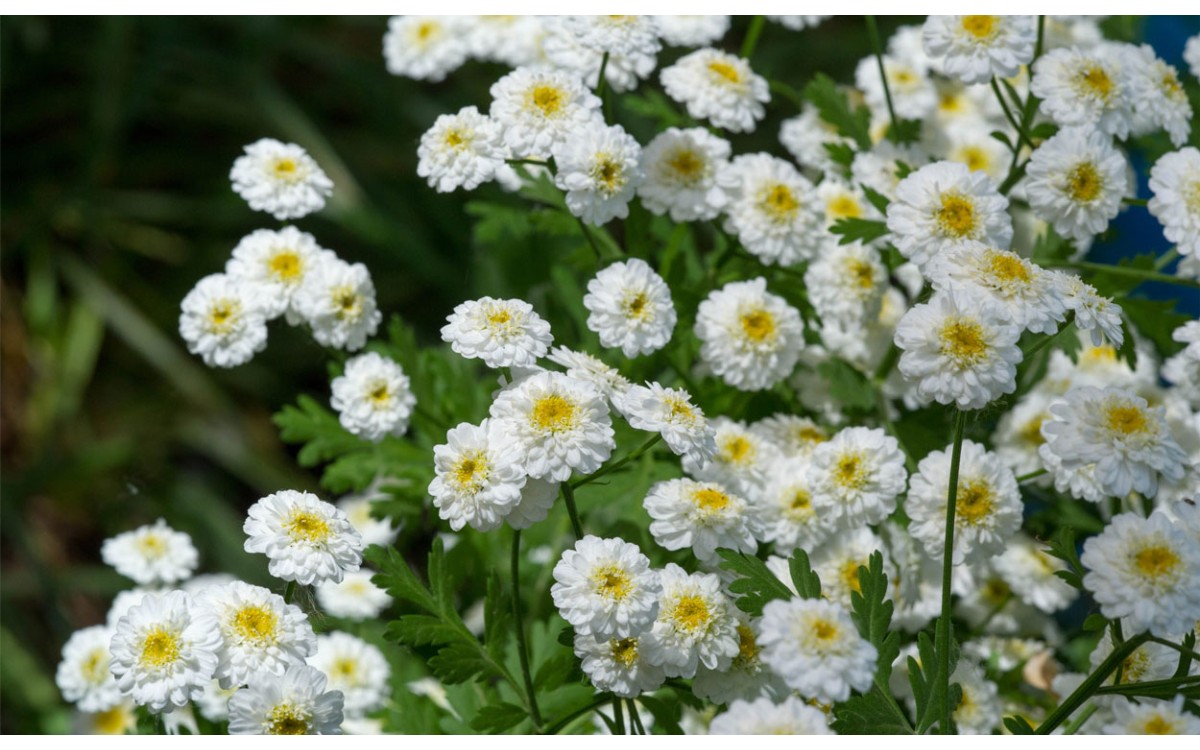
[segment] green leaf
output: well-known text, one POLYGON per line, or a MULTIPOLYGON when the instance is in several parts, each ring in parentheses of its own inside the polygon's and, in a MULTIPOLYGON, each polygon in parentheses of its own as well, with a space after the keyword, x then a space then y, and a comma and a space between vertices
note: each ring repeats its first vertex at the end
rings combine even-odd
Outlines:
POLYGON ((1076 549, 1075 534, 1074 529, 1069 526, 1062 526, 1056 535, 1051 539, 1047 553, 1067 563, 1068 569, 1054 573, 1072 586, 1080 590, 1083 589, 1082 579, 1084 571, 1076 549))
POLYGON ((738 551, 727 549, 718 549, 717 553, 722 559, 720 567, 737 575, 736 579, 729 585, 729 590, 737 596, 736 603, 739 608, 755 616, 761 615, 765 603, 779 599, 785 600, 793 597, 792 591, 770 571, 762 560, 738 551))
POLYGON ((534 683, 538 692, 548 692, 554 690, 570 679, 573 675, 582 674, 578 668, 578 660, 573 652, 560 652, 546 659, 537 670, 534 676, 534 683))
POLYGON ((851 696, 847 701, 834 705, 834 717, 832 727, 838 735, 859 734, 912 734, 912 728, 893 700, 883 693, 878 684, 874 684, 866 694, 851 696))
POLYGON ((436 676, 449 685, 470 680, 504 676, 496 664, 482 655, 482 650, 477 642, 473 644, 463 642, 445 646, 427 663, 436 676))
POLYGON ((385 637, 411 646, 438 645, 461 640, 462 635, 459 630, 439 617, 416 614, 408 614, 390 622, 385 629, 385 637))
MULTIPOLYGON (((1126 297, 1119 302, 1125 316, 1154 346, 1160 356, 1166 358, 1178 352, 1183 346, 1180 342, 1176 342, 1170 337, 1175 329, 1191 320, 1189 316, 1176 312, 1176 300, 1152 300, 1139 297, 1126 297)), ((1127 333, 1126 340, 1132 339, 1127 333)))
POLYGON ((492 570, 488 578, 485 602, 485 624, 484 637, 486 648, 493 659, 502 662, 510 633, 512 629, 512 620, 509 596, 502 586, 498 571, 492 570))
POLYGON ((494 733, 502 732, 515 726, 525 719, 528 715, 524 708, 510 703, 503 702, 482 707, 470 724, 471 728, 481 732, 494 733))
POLYGON ((789 560, 789 573, 796 590, 801 597, 807 599, 819 599, 821 595, 821 583, 819 577, 811 568, 807 554, 803 549, 797 548, 789 560))
POLYGON ((1018 716, 1008 716, 1004 718, 1004 726, 1014 735, 1030 735, 1034 734, 1034 729, 1024 717, 1018 716))
POLYGON ((890 202, 889 198, 863 183, 860 183, 860 188, 869 202, 882 214, 886 214, 890 202))
POLYGON ((857 574, 861 591, 851 591, 851 616, 862 636, 875 646, 879 654, 876 678, 886 687, 892 665, 899 653, 899 634, 889 630, 895 604, 888 598, 889 581, 883 565, 882 552, 874 551, 868 561, 868 566, 860 566, 857 574))
POLYGON ((920 140, 922 124, 920 120, 904 119, 900 119, 893 125, 889 125, 886 137, 889 140, 900 145, 914 143, 920 140))
POLYGON ((304 444, 298 455, 300 465, 308 467, 332 460, 352 451, 361 449, 364 444, 361 440, 345 430, 332 412, 314 399, 306 395, 300 395, 297 406, 286 405, 273 419, 280 430, 280 437, 285 443, 304 444))
POLYGON ((851 145, 841 142, 823 143, 824 148, 833 162, 843 167, 844 172, 848 173, 857 152, 851 145))
POLYGON ((1085 620, 1082 626, 1083 631, 1096 632, 1103 632, 1108 626, 1109 620, 1099 613, 1091 613, 1085 620))
POLYGON ((819 364, 817 370, 828 382, 831 396, 847 408, 872 409, 875 403, 875 395, 873 387, 865 375, 840 359, 830 359, 819 364))
POLYGON ((861 106, 851 109, 847 98, 834 81, 823 73, 819 73, 803 88, 803 96, 815 106, 822 120, 836 128, 840 134, 855 141, 860 151, 865 151, 871 149, 870 124, 870 113, 866 107, 861 106))
POLYGON ((363 556, 379 571, 372 579, 373 583, 387 591, 393 598, 414 604, 430 612, 436 612, 436 604, 430 592, 413 572, 408 564, 394 547, 371 546, 363 556))
POLYGON ((857 241, 868 243, 887 235, 889 231, 884 221, 855 218, 841 218, 836 221, 830 229, 830 232, 841 237, 838 243, 844 245, 857 241))

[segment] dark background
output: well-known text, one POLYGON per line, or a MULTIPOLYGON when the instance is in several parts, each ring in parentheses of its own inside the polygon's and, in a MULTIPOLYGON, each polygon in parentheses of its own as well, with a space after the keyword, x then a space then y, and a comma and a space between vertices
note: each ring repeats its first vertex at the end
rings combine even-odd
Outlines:
MULTIPOLYGON (((251 210, 229 189, 228 170, 244 145, 266 136, 303 144, 335 181, 335 195, 325 211, 300 222, 324 246, 370 267, 384 314, 399 313, 430 344, 453 306, 464 299, 547 283, 554 258, 545 247, 528 247, 521 257, 484 256, 473 245, 465 204, 475 195, 438 195, 416 176, 417 140, 438 115, 473 103, 486 112, 489 86, 507 69, 472 61, 437 85, 388 76, 381 55, 385 18, 3 19, 0 29, 2 291, 0 437, 3 467, 0 489, 0 727, 5 733, 66 731, 70 714, 53 682, 61 646, 76 628, 102 622, 112 596, 132 584, 99 562, 102 539, 159 518, 191 534, 201 554, 201 572, 227 571, 261 584, 266 572, 241 550, 243 512, 256 498, 284 487, 316 489, 315 475, 298 468, 269 418, 303 391, 323 399, 328 386, 322 352, 303 330, 272 324, 268 350, 235 370, 211 370, 187 353, 177 332, 179 301, 199 278, 220 271, 237 239, 272 220, 251 210)), ((861 18, 842 17, 800 35, 768 23, 755 56, 755 69, 799 89, 816 69, 850 82, 856 61, 870 51, 861 18)), ((1196 21, 1110 19, 1110 32, 1125 39, 1151 38, 1167 60, 1183 69, 1179 54, 1196 21)), ((1094 257, 1167 248, 1157 224, 1143 212, 1130 211, 1118 224, 1113 241, 1094 250, 1094 257)), ((760 148, 777 151, 778 122, 795 109, 780 99, 756 134, 733 138, 735 153, 760 148)), ((618 104, 617 116, 644 143, 653 126, 618 104)), ((736 51, 747 27, 739 18, 721 46, 736 51)), ((660 58, 660 68, 681 53, 671 49, 660 58)), ((902 19, 882 19, 887 35, 902 19)))

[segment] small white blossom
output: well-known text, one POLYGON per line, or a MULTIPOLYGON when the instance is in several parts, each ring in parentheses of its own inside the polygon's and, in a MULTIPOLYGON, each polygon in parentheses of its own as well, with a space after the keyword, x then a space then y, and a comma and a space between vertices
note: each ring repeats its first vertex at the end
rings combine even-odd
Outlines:
POLYGON ((498 170, 505 166, 505 150, 502 127, 488 116, 480 114, 474 106, 462 108, 457 114, 439 116, 432 127, 422 135, 418 153, 419 160, 417 174, 427 180, 428 184, 439 192, 451 192, 456 189, 473 190, 481 184, 495 179, 498 170))
POLYGON ((767 81, 752 71, 747 60, 713 48, 704 48, 686 55, 661 72, 661 81, 668 96, 686 106, 690 117, 699 120, 708 119, 714 126, 734 132, 752 132, 765 114, 765 105, 771 99, 767 81))
POLYGON ((265 554, 270 561, 269 570, 272 575, 285 581, 295 581, 305 586, 329 580, 341 581, 345 573, 358 570, 362 559, 362 539, 342 511, 310 493, 284 489, 263 498, 250 507, 243 529, 248 538, 243 546, 247 552, 265 554))
POLYGON ((339 421, 346 430, 371 442, 379 442, 388 436, 402 436, 406 431, 416 400, 410 388, 410 381, 399 364, 373 351, 352 358, 345 363, 343 374, 332 381, 332 408, 339 413, 339 421))
POLYGON ((198 565, 199 557, 189 535, 170 528, 162 518, 153 525, 148 525, 116 536, 105 541, 100 551, 103 561, 127 577, 142 585, 171 584, 183 581, 190 577, 198 565))
POLYGON ((229 733, 248 735, 281 735, 340 734, 343 720, 344 695, 339 691, 326 691, 328 680, 324 673, 303 663, 295 663, 281 676, 265 673, 259 674, 249 686, 237 692, 229 701, 229 733))
POLYGON ((255 211, 265 211, 281 221, 301 218, 323 208, 326 200, 332 193, 333 183, 303 148, 294 144, 285 144, 271 138, 264 138, 245 147, 245 155, 236 159, 230 173, 233 188, 255 211))
POLYGON ((620 348, 626 357, 634 357, 659 350, 669 342, 677 318, 669 289, 661 277, 643 260, 635 258, 607 266, 588 282, 588 292, 583 299, 583 303, 590 313, 587 322, 588 328, 597 333, 603 346, 620 348))
POLYGON ((267 340, 266 309, 261 305, 265 296, 261 291, 247 283, 224 274, 214 274, 202 278, 182 300, 179 327, 180 334, 187 344, 189 353, 201 355, 206 365, 220 367, 234 367, 247 362, 266 347, 267 340))

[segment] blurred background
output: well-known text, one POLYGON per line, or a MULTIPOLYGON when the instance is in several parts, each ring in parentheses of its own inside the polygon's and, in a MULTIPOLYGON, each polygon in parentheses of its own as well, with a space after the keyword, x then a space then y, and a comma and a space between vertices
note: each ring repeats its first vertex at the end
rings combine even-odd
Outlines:
MULTIPOLYGON (((262 495, 284 488, 316 489, 316 474, 299 469, 269 417, 301 392, 327 399, 325 357, 303 329, 272 325, 268 350, 235 370, 211 370, 188 354, 177 332, 179 301, 200 277, 219 271, 242 235, 274 222, 250 210, 230 189, 227 171, 243 146, 265 136, 300 143, 320 162, 337 187, 330 205, 299 225, 345 259, 369 266, 385 316, 396 312, 415 328, 421 343, 435 343, 446 314, 462 299, 503 292, 519 295, 550 280, 554 246, 535 244, 508 256, 480 255, 472 240, 469 194, 438 195, 416 176, 417 141, 438 115, 471 104, 487 109, 489 87, 506 69, 473 61, 437 85, 388 76, 380 52, 387 19, 55 19, 6 17, 0 25, 0 93, 2 100, 0 323, 0 562, 0 728, 4 733, 67 731, 70 717, 52 676, 65 639, 80 627, 102 622, 113 595, 132 584, 99 562, 103 539, 161 517, 192 536, 201 554, 201 573, 221 570, 264 584, 265 567, 242 552, 244 510, 262 495)), ((799 88, 819 69, 844 82, 869 49, 861 18, 839 17, 802 36, 768 24, 755 56, 755 70, 799 88)), ((1110 37, 1151 41, 1166 60, 1184 69, 1179 53, 1199 23, 1175 18, 1106 21, 1110 37)), ((1128 212, 1094 258, 1167 249, 1157 224, 1143 212, 1128 212)), ((796 111, 780 100, 755 134, 733 138, 735 152, 761 148, 777 151, 778 123, 796 111)), ((644 143, 652 131, 633 106, 620 119, 644 143)), ((739 18, 722 46, 736 51, 747 27, 739 18)), ((882 33, 920 19, 881 19, 882 33)), ((660 67, 681 54, 671 49, 660 58, 660 67)))

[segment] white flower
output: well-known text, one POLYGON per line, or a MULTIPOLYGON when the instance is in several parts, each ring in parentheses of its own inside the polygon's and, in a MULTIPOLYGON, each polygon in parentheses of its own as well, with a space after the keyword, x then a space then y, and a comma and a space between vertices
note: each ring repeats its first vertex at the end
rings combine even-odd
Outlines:
POLYGON ((857 153, 851 165, 852 184, 859 184, 872 189, 893 201, 896 199, 897 189, 902 181, 899 165, 902 163, 914 169, 927 163, 929 159, 925 152, 914 146, 898 146, 888 141, 881 141, 870 150, 857 153))
POLYGON ((1054 276, 1015 253, 974 242, 942 253, 925 269, 934 290, 942 292, 959 289, 972 294, 981 294, 1001 306, 1018 327, 1037 333, 1054 334, 1065 317, 1065 304, 1059 295, 1054 276))
POLYGON ((840 322, 851 325, 878 318, 884 295, 888 287, 888 274, 875 249, 857 242, 833 245, 810 264, 804 275, 804 281, 809 293, 809 300, 824 322, 840 322))
POLYGON ((791 374, 804 346, 802 323, 799 313, 781 298, 766 291, 766 279, 759 277, 749 281, 732 282, 712 292, 698 307, 694 332, 701 342, 700 359, 729 385, 745 391, 763 390, 771 387, 791 374))
POLYGON ((763 695, 774 696, 786 695, 789 691, 779 676, 766 666, 761 657, 761 650, 757 638, 757 630, 762 618, 752 620, 742 613, 737 628, 739 639, 739 652, 726 670, 712 670, 700 665, 692 683, 693 693, 699 698, 719 704, 726 704, 738 700, 751 700, 763 695))
POLYGON ((601 121, 600 109, 601 101, 575 76, 565 71, 526 67, 517 69, 503 77, 492 86, 490 92, 493 99, 489 115, 504 128, 504 140, 516 158, 544 159, 550 156, 554 147, 576 138, 576 133, 588 124, 601 121))
POLYGON ((435 82, 443 80, 447 74, 460 66, 467 59, 468 49, 464 39, 466 30, 465 19, 453 16, 410 16, 391 16, 383 41, 383 53, 389 73, 410 78, 435 82))
MULTIPOLYGON (((885 54, 882 58, 887 77, 888 91, 892 98, 892 105, 898 118, 922 120, 936 109, 938 99, 936 90, 931 79, 921 67, 891 54, 885 54)), ((888 106, 878 60, 870 55, 859 61, 855 73, 856 84, 874 113, 888 113, 888 106)))
POLYGON ((701 664, 710 669, 722 670, 728 667, 739 651, 738 621, 731 603, 721 591, 720 579, 714 574, 688 573, 671 562, 659 574, 663 591, 657 619, 649 632, 640 638, 639 647, 644 650, 648 662, 662 667, 668 677, 692 678, 701 664))
POLYGON ((1200 78, 1200 33, 1189 38, 1186 43, 1183 53, 1184 60, 1188 63, 1190 71, 1193 77, 1200 78))
POLYGON ((331 405, 339 414, 339 422, 349 432, 371 442, 379 442, 389 436, 402 436, 407 430, 409 418, 416 403, 408 378, 399 364, 374 352, 369 352, 347 360, 342 375, 333 379, 331 386, 332 394, 331 405))
POLYGON ((773 542, 778 553, 785 554, 797 548, 811 550, 831 535, 835 530, 826 513, 819 513, 813 502, 813 478, 808 457, 790 457, 777 460, 771 471, 772 477, 763 494, 763 500, 757 509, 763 528, 763 542, 773 542))
POLYGON ((246 283, 224 274, 212 274, 201 279, 182 301, 179 328, 180 334, 187 344, 189 353, 201 355, 206 365, 220 367, 234 367, 249 361, 256 353, 265 349, 267 341, 266 315, 261 303, 265 295, 246 283))
POLYGON ((399 525, 393 525, 390 517, 376 518, 372 515, 373 501, 387 499, 386 494, 370 488, 362 494, 345 496, 337 502, 337 507, 345 513, 349 521, 362 537, 364 546, 375 545, 388 546, 394 541, 400 530, 399 525))
POLYGON ((661 49, 654 17, 643 15, 573 15, 561 17, 560 21, 564 30, 574 35, 582 46, 595 51, 619 56, 646 55, 653 56, 661 49))
POLYGON ((75 631, 63 646, 62 659, 57 668, 56 683, 65 700, 75 704, 80 711, 95 713, 111 709, 122 702, 123 696, 110 670, 110 648, 113 632, 110 628, 98 625, 75 631))
POLYGON ((737 422, 726 417, 716 417, 711 423, 714 433, 715 451, 710 460, 703 462, 685 460, 683 467, 688 474, 699 480, 719 483, 750 500, 757 500, 770 480, 770 475, 779 454, 778 449, 767 439, 741 422, 737 422))
POLYGON ((588 282, 588 292, 583 299, 583 303, 590 313, 586 326, 598 334, 602 345, 608 347, 619 347, 627 358, 658 351, 669 341, 677 319, 669 288, 660 276, 643 260, 635 258, 607 266, 588 282))
POLYGON ((242 686, 236 685, 227 689, 221 688, 219 682, 214 679, 209 682, 203 693, 194 700, 194 704, 204 718, 212 722, 227 722, 229 717, 228 706, 229 700, 242 686))
POLYGON ((1144 519, 1133 512, 1115 516, 1103 533, 1084 542, 1081 561, 1088 571, 1083 580, 1085 588, 1092 593, 1105 617, 1124 618, 1126 636, 1148 630, 1155 635, 1167 637, 1193 629, 1200 618, 1200 589, 1195 584, 1200 572, 1200 543, 1160 512, 1144 519))
MULTIPOLYGON (((886 543, 867 526, 863 525, 830 537, 823 545, 814 550, 811 556, 812 567, 822 582, 822 597, 839 605, 848 612, 852 605, 852 593, 862 593, 858 572, 860 567, 868 567, 871 555, 877 551, 882 552, 885 570, 893 571, 886 543)), ((786 560, 778 558, 774 572, 790 583, 786 560)))
POLYGON ((661 40, 670 46, 695 47, 714 43, 720 40, 730 29, 730 15, 665 15, 653 17, 661 40))
POLYGON ((334 257, 325 256, 312 274, 308 276, 293 300, 293 304, 299 316, 310 324, 315 341, 322 345, 352 351, 362 348, 368 337, 374 334, 383 316, 376 306, 375 289, 368 270, 362 263, 350 264, 334 257))
POLYGON ((923 269, 939 253, 970 241, 982 242, 1000 248, 1008 247, 1013 235, 1012 221, 1007 211, 1008 201, 998 190, 992 179, 982 172, 972 172, 963 163, 939 162, 918 169, 901 181, 896 189, 896 198, 887 209, 887 225, 900 252, 923 269))
POLYGON ((654 540, 665 549, 674 550, 690 548, 700 561, 714 561, 717 548, 728 548, 753 553, 758 547, 750 527, 749 509, 745 500, 727 491, 719 484, 680 478, 658 482, 651 487, 643 504, 652 521, 649 528, 654 540))
POLYGON ((1052 272, 1055 283, 1058 288, 1057 294, 1062 298, 1068 310, 1075 313, 1075 325, 1080 332, 1090 332, 1092 343, 1097 347, 1102 345, 1106 339, 1116 347, 1120 347, 1124 339, 1121 318, 1121 308, 1109 299, 1100 296, 1095 288, 1084 282, 1078 276, 1064 272, 1052 272))
POLYGON ((499 394, 489 410, 496 428, 517 452, 517 462, 528 476, 557 482, 566 481, 574 470, 586 474, 593 472, 611 456, 615 443, 611 420, 604 398, 593 386, 560 373, 542 372, 531 376, 499 394))
POLYGON ((1182 478, 1187 456, 1171 434, 1162 407, 1150 407, 1144 399, 1124 389, 1084 386, 1073 389, 1049 407, 1051 418, 1042 424, 1042 433, 1047 441, 1042 450, 1058 457, 1065 469, 1094 464, 1094 479, 1106 493, 1116 497, 1123 497, 1135 490, 1148 497, 1156 495, 1159 473, 1172 482, 1182 478))
POLYGON ((188 595, 179 590, 160 595, 148 595, 118 622, 110 645, 111 657, 110 668, 122 693, 156 714, 186 705, 202 693, 217 668, 221 636, 214 616, 199 608, 188 595))
MULTIPOLYGON (((955 505, 955 533, 953 543, 953 563, 957 565, 1000 554, 1021 526, 1023 508, 1018 485, 1013 472, 1002 463, 997 455, 987 452, 983 446, 968 439, 962 445, 955 505)), ((930 453, 918 464, 918 471, 911 479, 905 510, 911 520, 908 529, 912 536, 923 543, 929 556, 940 561, 943 557, 952 448, 930 453)))
POLYGON ((646 179, 638 189, 638 194, 647 210, 659 215, 669 213, 672 220, 678 222, 709 220, 718 216, 728 202, 727 186, 722 182, 728 177, 725 168, 731 153, 730 143, 701 128, 678 129, 672 127, 657 135, 642 151, 641 166, 646 179))
POLYGON ((1148 204, 1149 210, 1163 226, 1167 239, 1175 243, 1181 255, 1200 258, 1200 150, 1194 147, 1189 147, 1167 154, 1160 158, 1151 169, 1149 185, 1153 195, 1148 204))
POLYGON ((505 520, 510 527, 518 530, 527 528, 545 519, 559 493, 560 483, 536 478, 529 478, 521 492, 520 499, 507 516, 505 520))
POLYGON ((794 31, 799 31, 808 28, 814 28, 832 16, 810 15, 768 15, 767 18, 771 21, 780 24, 785 28, 794 31))
POLYGON ((316 586, 316 597, 321 610, 333 616, 360 622, 377 618, 383 610, 390 606, 393 600, 387 593, 372 582, 373 571, 365 570, 346 573, 341 582, 326 581, 316 586))
POLYGON ((1132 122, 1130 77, 1119 56, 1111 47, 1086 50, 1074 47, 1070 49, 1055 49, 1041 56, 1034 64, 1030 91, 1041 100, 1040 111, 1059 126, 1090 125, 1107 134, 1123 139, 1128 135, 1132 122))
POLYGON ((1113 706, 1113 722, 1104 726, 1103 733, 1109 735, 1200 735, 1200 719, 1184 710, 1184 695, 1176 695, 1173 701, 1169 701, 1140 697, 1137 704, 1127 699, 1116 702, 1113 706))
POLYGON ((903 351, 897 367, 907 381, 915 381, 918 395, 944 404, 956 403, 959 409, 979 409, 1003 394, 1012 393, 1016 387, 1016 365, 1023 357, 1017 344, 1021 331, 1002 308, 981 294, 953 291, 936 293, 928 303, 916 305, 905 314, 896 328, 895 343, 903 351))
POLYGON ((249 536, 243 546, 247 552, 264 554, 268 557, 270 574, 285 581, 295 581, 305 586, 329 580, 342 581, 345 572, 357 571, 361 563, 362 539, 342 511, 307 492, 283 490, 260 499, 250 508, 242 530, 249 536))
POLYGON ((796 599, 770 601, 763 609, 760 641, 763 647, 763 659, 787 684, 805 698, 827 703, 845 701, 852 690, 865 691, 871 686, 875 672, 877 653, 875 647, 861 637, 848 615, 837 605, 826 601, 796 599))
POLYGON ((751 425, 750 429, 759 434, 775 445, 786 457, 809 457, 815 447, 829 439, 829 433, 810 418, 781 412, 759 420, 751 425))
POLYGON ((1128 166, 1124 157, 1113 147, 1111 137, 1090 127, 1065 128, 1033 151, 1027 168, 1026 191, 1031 206, 1038 217, 1052 223, 1059 234, 1083 242, 1107 229, 1109 221, 1119 213, 1122 198, 1128 193, 1127 171, 1128 166))
POLYGON ((829 728, 827 718, 821 710, 810 705, 795 696, 789 696, 777 705, 771 698, 763 697, 750 702, 742 700, 734 701, 725 712, 714 718, 709 728, 710 735, 831 735, 835 733, 829 728))
POLYGON ((712 457, 716 450, 714 431, 702 410, 691 402, 691 395, 680 389, 665 388, 656 382, 651 382, 644 386, 631 386, 621 401, 619 408, 631 426, 637 429, 659 433, 673 453, 697 464, 702 465, 712 457))
POLYGON ((236 581, 226 585, 208 589, 200 596, 198 604, 216 618, 223 642, 218 652, 219 662, 214 676, 224 688, 246 684, 262 673, 282 675, 291 663, 302 660, 313 653, 316 647, 315 636, 304 612, 297 606, 285 603, 284 598, 264 588, 236 581))
POLYGON ((136 706, 132 701, 126 699, 109 709, 94 713, 77 711, 72 718, 72 733, 77 734, 100 735, 113 735, 136 734, 138 721, 136 706))
POLYGON ((924 50, 933 58, 941 58, 940 65, 944 74, 967 83, 986 83, 993 78, 1010 78, 1017 75, 1021 67, 1032 61, 1037 34, 1035 16, 938 16, 928 16, 923 29, 924 50))
POLYGON ((487 531, 497 528, 520 501, 526 479, 503 433, 495 429, 495 422, 486 419, 478 426, 462 423, 448 431, 445 444, 434 447, 434 464, 435 476, 428 489, 441 518, 449 522, 452 529, 459 532, 466 524, 479 531, 487 531))
POLYGON ((129 610, 141 603, 147 595, 158 593, 165 593, 165 590, 157 590, 136 588, 119 592, 114 598, 106 615, 106 623, 110 630, 114 630, 121 618, 128 614, 129 610))
POLYGON ((556 145, 552 151, 557 166, 555 185, 566 192, 565 199, 568 209, 585 223, 600 226, 615 218, 627 218, 628 207, 644 177, 640 164, 641 149, 636 140, 620 126, 607 126, 600 122, 593 122, 578 128, 572 132, 570 139, 556 145))
POLYGON ((668 96, 687 107, 688 115, 697 120, 708 119, 714 126, 736 132, 752 132, 765 114, 765 105, 771 99, 767 81, 752 71, 747 60, 713 48, 703 48, 684 56, 661 72, 661 81, 668 96))
POLYGON ((289 322, 297 322, 293 299, 309 275, 317 268, 320 258, 333 254, 318 245, 314 237, 291 226, 287 226, 278 231, 259 229, 242 238, 234 249, 231 259, 227 262, 225 272, 228 277, 248 284, 255 288, 253 297, 264 315, 269 319, 288 312, 289 322))
POLYGON ((731 202, 726 211, 725 230, 736 235, 744 248, 765 264, 789 266, 816 256, 823 246, 823 211, 813 187, 790 163, 764 153, 737 156, 726 168, 722 181, 730 191, 731 202))
POLYGON ((105 541, 101 549, 101 555, 104 562, 140 585, 171 584, 185 580, 191 576, 198 564, 198 554, 188 534, 171 529, 162 518, 153 525, 148 525, 129 532, 125 532, 105 541))
POLYGON ((1022 534, 1018 534, 1009 543, 1004 551, 991 561, 996 571, 1020 598, 1047 614, 1052 614, 1065 608, 1077 598, 1078 592, 1055 573, 1066 569, 1066 563, 1048 554, 1044 547, 1022 534))
POLYGON ((954 724, 960 734, 969 735, 990 735, 1001 723, 1001 707, 996 684, 986 678, 982 669, 965 658, 960 658, 950 678, 951 682, 960 685, 962 692, 962 697, 952 714, 954 724))
POLYGON ((318 669, 296 662, 281 676, 262 674, 246 688, 239 691, 229 701, 230 720, 228 730, 231 735, 279 735, 340 734, 343 717, 344 695, 339 691, 327 691, 327 676, 318 669))
POLYGON ((418 153, 419 160, 417 174, 427 180, 428 184, 439 192, 451 192, 458 188, 473 190, 481 184, 495 179, 497 171, 505 165, 505 149, 502 127, 490 117, 480 114, 475 106, 469 106, 452 115, 440 115, 431 128, 422 135, 418 153))
POLYGON ((600 392, 617 409, 633 384, 617 370, 595 357, 584 352, 574 351, 560 346, 552 349, 547 359, 552 362, 566 368, 566 373, 569 377, 588 383, 600 392))
POLYGON ((458 305, 447 319, 448 323, 441 330, 442 339, 450 343, 452 349, 463 357, 481 359, 490 368, 535 366, 537 358, 545 356, 553 339, 549 325, 535 312, 530 304, 520 299, 495 299, 491 297, 483 297, 477 300, 469 300, 458 305))
POLYGON ((578 34, 563 17, 547 17, 545 34, 542 39, 540 59, 546 61, 555 68, 582 80, 583 84, 592 88, 597 87, 601 70, 603 66, 606 83, 615 93, 622 93, 634 89, 640 80, 648 76, 657 66, 657 56, 645 48, 639 50, 630 45, 618 45, 632 52, 624 55, 623 51, 609 52, 606 66, 604 50, 585 44, 584 35, 578 34))
POLYGON ((907 474, 898 441, 880 429, 850 427, 840 431, 829 441, 819 444, 813 451, 810 472, 810 482, 814 511, 828 522, 846 529, 880 522, 895 510, 897 497, 905 489, 907 474))
MULTIPOLYGON (((1123 661, 1120 683, 1124 684, 1155 681, 1169 678, 1175 670, 1178 662, 1178 654, 1167 646, 1153 642, 1146 642, 1139 647, 1123 661)), ((1111 630, 1106 630, 1103 636, 1088 658, 1093 671, 1115 650, 1111 630)), ((1104 682, 1109 685, 1116 684, 1117 675, 1113 672, 1104 682)), ((1121 623, 1125 633, 1132 635, 1132 631, 1124 628, 1128 623, 1123 619, 1121 623)))
POLYGON ((328 689, 342 692, 344 698, 344 711, 347 717, 360 717, 385 705, 390 693, 391 669, 382 652, 375 646, 349 634, 337 631, 316 638, 316 653, 308 657, 308 664, 324 673, 329 678, 328 689))
POLYGON ((552 598, 562 617, 575 628, 577 634, 591 636, 600 641, 636 636, 648 629, 657 616, 661 589, 657 573, 650 568, 650 561, 637 546, 618 538, 604 539, 589 535, 576 542, 574 548, 565 551, 553 570, 554 584, 551 588, 552 598))
POLYGON ((253 210, 265 211, 281 221, 300 218, 323 208, 326 200, 332 193, 333 183, 304 149, 295 144, 285 144, 271 138, 263 138, 243 148, 246 154, 236 159, 230 173, 233 190, 245 200, 253 210))
POLYGON ((653 691, 662 685, 666 678, 662 668, 649 663, 641 646, 643 638, 636 636, 599 640, 592 636, 576 633, 574 640, 575 655, 581 659, 582 670, 597 690, 608 691, 621 698, 635 698, 644 693, 653 691))
POLYGON ((786 120, 781 124, 779 135, 780 142, 801 166, 814 168, 827 173, 836 171, 836 165, 824 145, 835 144, 849 147, 853 145, 853 140, 839 134, 836 128, 822 120, 817 110, 811 103, 805 102, 801 109, 801 114, 786 120))
POLYGON ((1187 142, 1191 130, 1192 110, 1188 96, 1180 82, 1175 68, 1156 56, 1153 48, 1146 43, 1138 47, 1126 44, 1121 47, 1123 63, 1130 70, 1133 122, 1132 131, 1134 135, 1144 135, 1161 128, 1167 131, 1174 146, 1178 148, 1187 142))

